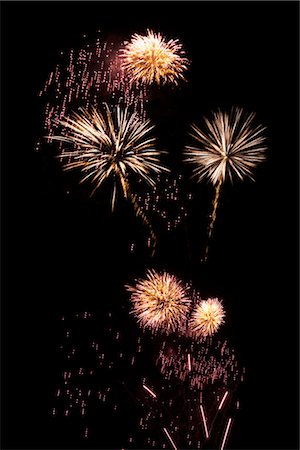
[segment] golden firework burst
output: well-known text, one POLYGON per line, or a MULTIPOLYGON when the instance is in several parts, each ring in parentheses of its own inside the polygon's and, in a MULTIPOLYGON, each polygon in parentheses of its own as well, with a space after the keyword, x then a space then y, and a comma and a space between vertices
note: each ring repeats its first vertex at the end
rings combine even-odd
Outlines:
POLYGON ((133 307, 132 313, 134 314, 141 327, 150 329, 155 332, 159 330, 166 332, 173 332, 186 319, 190 306, 191 301, 187 294, 187 290, 183 283, 173 275, 171 275, 165 272, 159 273, 154 270, 148 270, 145 279, 138 280, 135 286, 126 286, 127 290, 131 293, 131 300, 133 307))
POLYGON ((121 53, 122 64, 125 70, 127 70, 133 81, 140 81, 147 84, 155 82, 158 84, 172 83, 177 84, 180 79, 184 79, 184 73, 186 70, 189 62, 185 55, 182 45, 177 39, 168 41, 159 33, 155 33, 149 29, 145 35, 134 34, 130 42, 125 47, 121 53))
POLYGON ((113 178, 114 186, 111 205, 114 210, 117 188, 118 184, 125 198, 130 197, 129 176, 134 175, 152 186, 156 185, 156 176, 162 171, 169 171, 161 164, 159 158, 162 153, 154 148, 155 139, 148 134, 154 129, 149 120, 142 122, 136 113, 130 114, 127 108, 123 109, 118 106, 111 111, 106 103, 103 114, 94 108, 90 112, 81 108, 78 113, 74 113, 70 118, 66 118, 58 123, 64 127, 62 136, 50 136, 50 139, 60 140, 73 146, 74 150, 70 152, 66 151, 59 157, 72 160, 64 165, 65 170, 79 169, 83 175, 81 182, 90 181, 94 186, 91 195, 109 178, 113 178))
POLYGON ((209 299, 201 301, 195 308, 192 313, 189 326, 192 334, 201 337, 211 336, 219 329, 220 325, 224 323, 225 312, 222 305, 221 301, 216 298, 209 298, 209 299))

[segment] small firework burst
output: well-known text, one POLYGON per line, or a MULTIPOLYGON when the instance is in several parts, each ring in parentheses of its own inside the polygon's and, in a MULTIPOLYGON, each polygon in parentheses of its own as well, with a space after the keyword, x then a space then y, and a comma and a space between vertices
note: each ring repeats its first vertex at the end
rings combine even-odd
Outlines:
POLYGON ((197 305, 192 313, 190 324, 190 329, 193 334, 202 337, 210 336, 214 334, 224 322, 225 313, 222 305, 221 301, 216 298, 209 298, 208 300, 203 300, 197 305))
POLYGON ((199 182, 205 177, 214 185, 224 182, 227 176, 232 180, 234 174, 242 180, 247 177, 253 179, 252 172, 255 167, 261 162, 265 160, 265 153, 266 147, 264 144, 266 138, 263 134, 265 127, 260 125, 253 126, 255 113, 247 114, 240 108, 232 108, 230 113, 219 111, 212 113, 212 120, 204 118, 207 129, 206 133, 200 130, 196 125, 192 125, 193 133, 191 136, 201 145, 198 148, 189 146, 185 147, 185 161, 194 165, 193 176, 197 177, 199 182))
POLYGON ((162 171, 169 171, 159 161, 160 152, 154 148, 155 139, 149 135, 153 128, 149 121, 141 122, 136 113, 131 115, 128 110, 117 106, 111 111, 106 103, 103 115, 93 107, 90 114, 86 109, 80 109, 78 113, 74 113, 71 117, 59 122, 64 128, 63 134, 59 136, 51 136, 50 139, 55 139, 74 146, 74 150, 70 152, 62 152, 61 158, 71 158, 71 162, 65 164, 64 170, 79 169, 83 175, 81 182, 90 181, 94 186, 91 196, 98 190, 106 179, 113 178, 114 182, 114 188, 112 198, 112 210, 114 208, 118 183, 125 198, 130 197, 129 183, 128 178, 131 173, 152 186, 156 183, 155 177, 162 171))
POLYGON ((133 313, 142 327, 150 329, 155 332, 161 330, 168 333, 175 331, 186 318, 190 308, 191 301, 187 294, 187 289, 179 279, 165 272, 159 273, 154 270, 148 270, 146 278, 138 281, 135 287, 126 286, 127 290, 131 293, 131 300, 133 307, 133 313))
POLYGON ((171 83, 178 84, 179 79, 184 79, 184 73, 187 68, 188 60, 182 47, 178 40, 171 40, 167 41, 160 33, 155 34, 153 31, 148 30, 146 35, 134 34, 130 42, 125 47, 121 54, 124 69, 128 71, 135 82, 138 81, 148 84, 155 82, 159 84, 171 83))

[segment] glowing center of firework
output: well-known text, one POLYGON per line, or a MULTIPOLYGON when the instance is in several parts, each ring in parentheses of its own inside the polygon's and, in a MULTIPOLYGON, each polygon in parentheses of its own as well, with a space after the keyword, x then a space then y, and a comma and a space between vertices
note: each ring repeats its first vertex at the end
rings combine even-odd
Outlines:
POLYGON ((137 281, 136 287, 126 286, 131 293, 131 301, 133 305, 133 313, 142 327, 148 328, 154 331, 162 330, 166 332, 171 331, 175 331, 178 326, 185 320, 190 306, 190 300, 187 296, 186 290, 182 283, 174 276, 170 275, 165 272, 161 274, 154 271, 148 271, 145 279, 137 281))

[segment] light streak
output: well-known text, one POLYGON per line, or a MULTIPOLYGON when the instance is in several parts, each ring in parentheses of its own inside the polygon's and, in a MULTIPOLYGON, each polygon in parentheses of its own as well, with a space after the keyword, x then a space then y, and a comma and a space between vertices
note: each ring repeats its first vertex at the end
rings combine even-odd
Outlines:
POLYGON ((178 450, 178 449, 172 438, 169 433, 167 429, 165 428, 163 428, 163 430, 167 436, 172 445, 174 450, 178 450))
POLYGON ((153 398, 157 398, 156 394, 149 388, 145 385, 143 383, 143 388, 150 393, 150 394, 153 398))
POLYGON ((204 406, 200 405, 200 408, 203 421, 205 432, 206 438, 210 437, 209 436, 206 420, 203 407, 204 406))
POLYGON ((191 359, 190 354, 187 355, 188 361, 188 370, 191 371, 191 359))
POLYGON ((222 410, 221 409, 228 395, 228 391, 226 391, 222 399, 218 408, 218 410, 222 410))
POLYGON ((227 424, 226 428, 222 442, 220 449, 220 450, 224 450, 226 440, 229 430, 230 425, 232 421, 232 418, 229 418, 227 424))

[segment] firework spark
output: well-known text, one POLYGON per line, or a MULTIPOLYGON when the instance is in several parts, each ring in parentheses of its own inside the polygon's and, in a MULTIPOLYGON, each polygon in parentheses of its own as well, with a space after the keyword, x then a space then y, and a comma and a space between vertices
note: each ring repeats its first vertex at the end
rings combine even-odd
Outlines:
POLYGON ((203 337, 212 335, 218 330, 220 326, 224 321, 225 313, 221 302, 216 298, 210 298, 207 300, 202 300, 195 308, 192 314, 190 326, 192 332, 198 335, 203 337))
MULTIPOLYGON (((94 37, 83 36, 81 43, 78 48, 71 48, 60 53, 57 63, 50 73, 44 86, 39 93, 44 106, 44 112, 43 127, 46 135, 52 136, 57 134, 59 125, 58 121, 67 115, 69 110, 77 110, 79 106, 89 109, 92 105, 97 108, 100 102, 132 108, 142 118, 146 120, 147 85, 132 84, 131 80, 122 67, 119 55, 120 47, 125 46, 118 41, 104 40, 99 29, 94 37)), ((35 148, 37 152, 43 147, 44 141, 39 138, 35 148)), ((62 141, 58 146, 62 151, 62 141)))
POLYGON ((154 270, 149 270, 145 279, 139 280, 135 286, 126 286, 127 290, 131 293, 131 301, 133 305, 133 313, 142 327, 148 328, 155 332, 161 330, 166 332, 175 331, 178 326, 185 320, 190 307, 190 301, 183 283, 174 276, 164 272, 162 274, 158 273, 154 270))
MULTIPOLYGON (((240 108, 232 108, 230 113, 219 111, 212 113, 212 119, 204 118, 207 130, 202 132, 194 123, 192 126, 193 133, 190 135, 198 142, 198 147, 186 146, 184 153, 186 162, 194 165, 193 176, 200 181, 206 178, 216 187, 213 205, 213 210, 209 226, 208 239, 212 235, 219 199, 221 187, 228 177, 232 182, 234 176, 243 181, 247 176, 253 180, 252 172, 259 163, 265 160, 265 151, 267 148, 264 143, 266 139, 263 133, 266 128, 260 125, 254 126, 255 113, 247 114, 240 108)), ((208 248, 207 246, 205 259, 207 259, 208 248)))
POLYGON ((148 30, 146 35, 134 34, 130 42, 125 47, 121 55, 124 69, 130 73, 133 81, 140 81, 143 83, 150 84, 154 82, 158 84, 172 83, 177 84, 179 79, 184 79, 183 72, 187 69, 188 61, 183 50, 181 45, 178 40, 172 40, 166 41, 164 37, 159 33, 156 34, 152 31, 148 30))
POLYGON ((166 380, 180 380, 185 383, 189 381, 191 389, 201 390, 204 386, 219 385, 226 386, 234 384, 243 377, 242 373, 236 359, 234 350, 228 346, 227 342, 217 341, 212 337, 201 338, 196 340, 187 340, 183 341, 182 338, 176 335, 177 341, 167 342, 162 343, 156 363, 160 370, 166 380), (190 354, 193 359, 193 364, 189 367, 187 354, 190 354))

